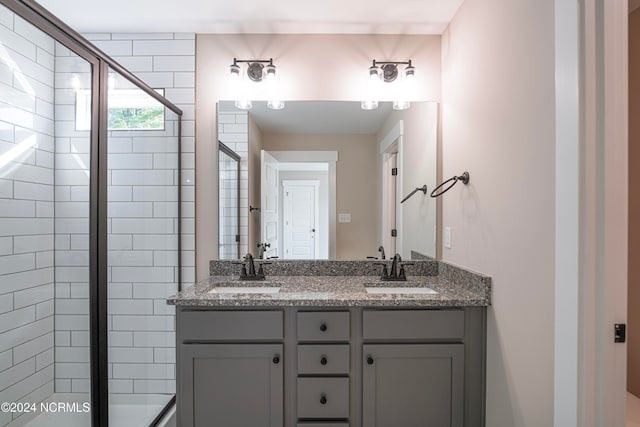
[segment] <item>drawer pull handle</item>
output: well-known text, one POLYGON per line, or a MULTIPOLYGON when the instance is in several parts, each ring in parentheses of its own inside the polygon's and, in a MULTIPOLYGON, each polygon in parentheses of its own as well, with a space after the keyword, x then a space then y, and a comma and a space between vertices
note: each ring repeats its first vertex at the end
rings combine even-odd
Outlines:
POLYGON ((320 326, 320 330, 323 332, 327 331, 327 325, 324 323, 323 322, 320 326))
POLYGON ((328 361, 326 357, 327 356, 322 356, 321 360, 320 361, 321 365, 327 365, 328 361))
POLYGON ((320 401, 321 404, 324 405, 327 403, 327 399, 326 394, 323 393, 321 396, 320 401))
POLYGON ((372 365, 374 364, 374 360, 371 356, 367 356, 367 363, 368 365, 372 365))
POLYGON ((280 358, 277 354, 276 356, 274 356, 272 360, 274 364, 279 364, 280 360, 280 358))

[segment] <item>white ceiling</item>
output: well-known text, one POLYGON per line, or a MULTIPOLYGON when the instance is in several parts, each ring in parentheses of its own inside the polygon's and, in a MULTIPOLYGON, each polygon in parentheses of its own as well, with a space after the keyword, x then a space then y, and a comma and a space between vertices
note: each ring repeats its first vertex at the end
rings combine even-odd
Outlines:
MULTIPOLYGON (((378 109, 365 111, 361 109, 360 102, 340 101, 290 101, 285 103, 285 108, 281 110, 271 110, 266 107, 266 101, 253 101, 253 107, 249 112, 257 126, 265 133, 306 134, 376 134, 392 109, 391 102, 381 102, 378 109)), ((240 111, 235 108, 233 101, 220 101, 219 106, 219 111, 240 111)))
POLYGON ((398 0, 391 2, 384 0, 206 0, 39 0, 39 3, 63 21, 79 32, 185 32, 208 33, 291 33, 384 34, 441 34, 464 0, 398 0))

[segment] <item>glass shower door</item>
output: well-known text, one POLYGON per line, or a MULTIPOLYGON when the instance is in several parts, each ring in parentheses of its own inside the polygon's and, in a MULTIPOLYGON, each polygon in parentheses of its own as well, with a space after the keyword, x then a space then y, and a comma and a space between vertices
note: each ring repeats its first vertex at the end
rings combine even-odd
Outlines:
POLYGON ((166 297, 178 292, 180 277, 179 249, 179 190, 180 186, 179 159, 179 116, 165 107, 151 96, 134 86, 125 78, 113 70, 109 70, 108 109, 108 189, 107 193, 108 223, 108 314, 110 330, 108 336, 109 395, 110 409, 109 426, 149 426, 175 395, 175 307, 166 305, 166 297))
POLYGON ((92 83, 96 70, 92 64, 0 4, 0 402, 30 404, 34 410, 0 411, 0 425, 39 427, 58 425, 83 427, 91 425, 92 410, 91 406, 90 321, 90 204, 89 199, 92 132, 92 83), (71 411, 58 411, 59 404, 70 405, 71 411))

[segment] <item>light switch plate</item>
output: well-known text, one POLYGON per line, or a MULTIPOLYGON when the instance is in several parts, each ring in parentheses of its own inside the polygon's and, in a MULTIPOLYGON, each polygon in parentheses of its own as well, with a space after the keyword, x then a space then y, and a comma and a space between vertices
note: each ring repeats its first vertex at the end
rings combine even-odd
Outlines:
POLYGON ((444 236, 443 241, 444 239, 444 244, 445 248, 450 249, 451 249, 451 227, 444 227, 444 236))
POLYGON ((338 215, 338 222, 341 223, 351 223, 351 214, 349 213, 342 213, 338 215))

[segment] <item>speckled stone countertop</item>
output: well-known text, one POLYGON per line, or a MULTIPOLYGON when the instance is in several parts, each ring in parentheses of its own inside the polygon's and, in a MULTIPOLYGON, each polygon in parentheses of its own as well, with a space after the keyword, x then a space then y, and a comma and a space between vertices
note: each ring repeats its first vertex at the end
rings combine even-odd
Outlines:
POLYGON ((295 306, 382 307, 415 307, 488 306, 491 302, 491 278, 446 264, 439 267, 437 275, 409 276, 407 282, 397 282, 381 281, 376 276, 346 275, 342 276, 332 275, 318 276, 298 275, 268 276, 266 281, 241 281, 235 276, 213 276, 196 284, 167 299, 168 304, 179 306, 224 307, 276 307, 295 306), (399 294, 393 293, 371 294, 367 292, 365 286, 388 287, 429 287, 438 293, 435 294, 399 294), (278 293, 220 293, 211 291, 220 286, 229 287, 281 287, 278 293))

